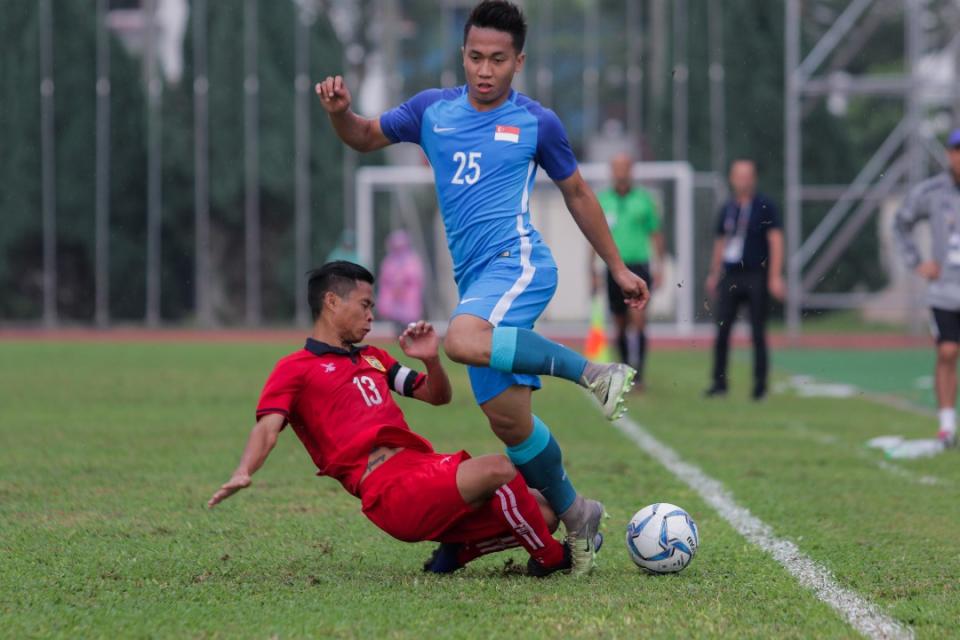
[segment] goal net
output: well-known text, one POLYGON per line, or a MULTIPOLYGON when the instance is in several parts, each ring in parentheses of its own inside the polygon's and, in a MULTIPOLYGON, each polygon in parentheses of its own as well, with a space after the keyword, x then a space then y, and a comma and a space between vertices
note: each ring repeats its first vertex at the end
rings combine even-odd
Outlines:
MULTIPOLYGON (((418 253, 423 257, 427 275, 424 304, 428 318, 442 324, 456 306, 458 298, 441 218, 435 197, 433 172, 429 166, 369 166, 358 169, 356 176, 356 225, 358 254, 364 264, 376 270, 385 253, 384 240, 390 231, 399 228, 407 230, 418 253)), ((634 165, 634 182, 653 194, 663 225, 667 255, 663 267, 663 282, 652 298, 650 313, 654 331, 688 336, 694 329, 697 313, 695 304, 706 265, 701 255, 709 253, 707 232, 716 198, 714 191, 715 183, 708 178, 709 193, 700 215, 695 216, 695 174, 687 162, 641 162, 634 165)), ((591 309, 591 284, 588 271, 590 248, 565 206, 560 191, 541 170, 530 202, 531 222, 540 232, 553 253, 559 269, 559 287, 539 323, 550 325, 554 333, 568 331, 572 335, 582 335, 583 325, 589 321, 591 309)), ((607 163, 587 163, 579 166, 583 178, 596 190, 606 188, 611 182, 607 163)))

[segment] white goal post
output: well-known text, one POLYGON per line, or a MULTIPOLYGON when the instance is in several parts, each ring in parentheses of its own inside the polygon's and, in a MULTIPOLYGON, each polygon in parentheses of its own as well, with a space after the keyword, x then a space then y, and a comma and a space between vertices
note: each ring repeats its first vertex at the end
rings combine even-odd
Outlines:
MULTIPOLYGON (((356 227, 358 256, 364 264, 375 269, 379 262, 378 240, 384 237, 390 226, 407 228, 428 265, 428 293, 434 296, 427 309, 434 319, 443 321, 456 303, 456 294, 435 197, 433 171, 428 165, 364 166, 356 171, 356 227), (392 204, 387 207, 390 222, 383 224, 383 208, 377 208, 377 193, 393 194, 392 204)), ((663 287, 654 296, 652 311, 656 325, 678 335, 691 335, 694 330, 695 304, 694 171, 688 162, 641 162, 634 165, 634 182, 651 191, 658 202, 660 214, 673 232, 666 234, 668 256, 663 287)), ((582 325, 590 316, 590 286, 587 270, 589 247, 563 204, 559 191, 541 170, 530 204, 531 222, 541 233, 552 250, 561 274, 557 293, 544 315, 544 321, 556 324, 582 325)), ((579 166, 583 178, 596 190, 610 184, 609 164, 587 163, 579 166)))

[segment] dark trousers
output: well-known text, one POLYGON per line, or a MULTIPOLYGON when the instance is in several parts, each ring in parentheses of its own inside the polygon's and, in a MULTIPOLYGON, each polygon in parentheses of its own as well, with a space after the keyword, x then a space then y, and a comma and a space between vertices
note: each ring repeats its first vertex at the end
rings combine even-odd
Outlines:
POLYGON ((725 388, 727 384, 727 371, 730 337, 731 331, 741 304, 746 303, 749 308, 753 346, 753 367, 755 388, 765 388, 768 368, 768 358, 765 329, 768 311, 769 299, 767 284, 767 271, 743 271, 726 273, 719 283, 716 315, 717 329, 714 347, 714 359, 713 378, 714 386, 725 388))

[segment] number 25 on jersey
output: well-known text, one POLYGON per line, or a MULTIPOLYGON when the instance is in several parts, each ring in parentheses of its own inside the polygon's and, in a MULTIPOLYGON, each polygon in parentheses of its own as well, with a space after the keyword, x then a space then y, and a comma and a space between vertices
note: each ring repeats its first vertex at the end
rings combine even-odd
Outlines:
POLYGON ((458 168, 451 181, 452 184, 459 185, 472 185, 476 183, 480 176, 480 167, 477 161, 479 160, 482 154, 478 152, 473 151, 466 153, 462 151, 456 151, 453 156, 454 162, 458 163, 458 168))

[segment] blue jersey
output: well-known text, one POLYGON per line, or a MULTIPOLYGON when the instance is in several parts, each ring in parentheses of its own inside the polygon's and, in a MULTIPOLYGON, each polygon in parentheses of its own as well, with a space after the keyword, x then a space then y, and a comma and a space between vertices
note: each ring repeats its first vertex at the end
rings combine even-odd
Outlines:
POLYGON ((458 283, 476 269, 480 269, 501 253, 517 246, 519 237, 537 243, 540 235, 531 226, 528 204, 538 165, 542 166, 552 180, 560 181, 574 174, 577 164, 563 127, 555 113, 523 94, 513 91, 504 103, 491 111, 478 111, 470 104, 465 86, 455 88, 426 90, 380 116, 382 132, 393 142, 413 142, 421 146, 433 168, 437 194, 454 266, 454 276, 458 283))

